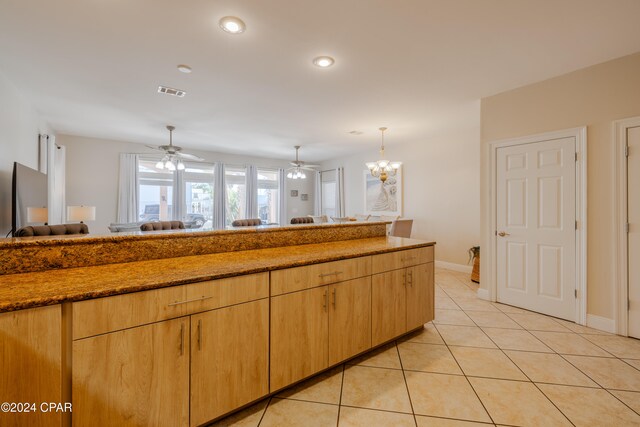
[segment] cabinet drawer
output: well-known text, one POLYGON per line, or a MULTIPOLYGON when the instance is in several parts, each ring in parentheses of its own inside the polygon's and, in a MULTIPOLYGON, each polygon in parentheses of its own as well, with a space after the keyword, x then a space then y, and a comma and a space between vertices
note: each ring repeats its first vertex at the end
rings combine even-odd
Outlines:
POLYGON ((90 300, 73 303, 73 340, 146 324, 249 301, 268 297, 268 273, 255 274, 195 283, 90 300))
POLYGON ((311 288, 361 277, 367 276, 371 274, 371 257, 362 257, 350 259, 310 265, 306 266, 274 271, 271 272, 271 295, 277 295, 311 288))
POLYGON ((240 276, 203 282, 194 283, 186 286, 186 314, 190 314, 242 303, 269 297, 269 273, 265 272, 256 274, 240 276))
POLYGON ((429 246, 420 248, 400 251, 377 255, 372 256, 372 274, 403 268, 424 263, 433 262, 434 258, 434 246, 429 246))
POLYGON ((182 316, 185 314, 185 305, 173 305, 186 298, 186 285, 183 285, 108 297, 76 302, 72 304, 73 316, 73 340, 141 325, 182 316))

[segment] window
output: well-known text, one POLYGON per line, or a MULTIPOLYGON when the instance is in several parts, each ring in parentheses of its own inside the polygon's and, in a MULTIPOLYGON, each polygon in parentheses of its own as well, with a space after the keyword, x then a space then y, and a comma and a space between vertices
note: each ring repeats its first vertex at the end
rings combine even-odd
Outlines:
POLYGON ((213 196, 214 192, 213 181, 214 168, 213 165, 204 163, 185 163, 186 168, 182 173, 183 178, 184 198, 183 205, 184 221, 194 228, 206 227, 211 228, 213 221, 213 196))
POLYGON ((336 171, 327 171, 321 173, 321 214, 329 217, 336 216, 336 171))
POLYGON ((166 170, 160 170, 155 167, 157 160, 140 160, 138 165, 139 175, 139 217, 141 221, 157 221, 170 220, 174 218, 173 205, 173 198, 174 180, 173 173, 166 170))
POLYGON ((245 219, 246 207, 246 184, 245 179, 246 175, 246 171, 244 167, 225 166, 225 177, 227 197, 226 216, 226 224, 229 225, 236 219, 245 219))
POLYGON ((139 204, 138 208, 140 221, 161 221, 178 219, 182 220, 187 228, 211 227, 213 212, 213 179, 214 168, 212 164, 196 162, 185 162, 185 171, 172 172, 165 169, 156 168, 157 159, 139 159, 138 167, 139 175, 139 204))
POLYGON ((280 196, 279 179, 279 171, 272 169, 258 169, 257 172, 258 177, 257 196, 258 215, 262 222, 267 224, 274 223, 279 223, 279 200, 280 196))

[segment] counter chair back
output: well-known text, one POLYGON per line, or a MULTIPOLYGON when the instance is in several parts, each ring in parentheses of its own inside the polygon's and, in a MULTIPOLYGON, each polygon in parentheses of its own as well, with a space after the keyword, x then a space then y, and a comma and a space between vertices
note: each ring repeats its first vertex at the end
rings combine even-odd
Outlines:
POLYGON ((255 219, 241 219, 233 221, 232 224, 233 227, 254 226, 257 226, 262 225, 262 221, 258 218, 253 218, 255 219))
POLYGON ((413 220, 411 219, 398 219, 393 221, 391 225, 391 229, 389 235, 397 237, 404 237, 409 238, 411 235, 413 220))
POLYGON ((140 231, 153 231, 166 230, 185 229, 184 223, 181 221, 157 221, 144 223, 140 226, 140 231))
POLYGON ((291 224, 305 224, 314 223, 314 222, 313 218, 307 217, 295 217, 291 219, 291 224))
POLYGON ((83 223, 75 223, 71 224, 46 225, 40 226, 28 226, 18 229, 14 234, 15 237, 24 237, 43 236, 62 235, 89 234, 89 230, 87 225, 83 223))

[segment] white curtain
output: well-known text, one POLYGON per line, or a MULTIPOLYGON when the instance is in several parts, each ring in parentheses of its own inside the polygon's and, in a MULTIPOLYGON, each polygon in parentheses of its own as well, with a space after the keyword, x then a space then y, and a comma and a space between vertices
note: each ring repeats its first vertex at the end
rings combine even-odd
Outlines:
POLYGON ((322 215, 322 198, 321 191, 322 185, 321 172, 316 170, 315 175, 314 201, 314 216, 318 216, 322 215))
POLYGON ((214 168, 214 183, 213 222, 213 229, 224 229, 226 225, 226 198, 225 171, 225 165, 221 162, 216 162, 214 168))
POLYGON ((119 189, 118 198, 117 214, 116 223, 130 223, 138 221, 139 189, 139 180, 138 167, 139 155, 130 153, 120 153, 119 189))
POLYGON ((173 197, 173 205, 171 215, 172 213, 172 220, 183 220, 185 215, 184 209, 185 205, 184 176, 184 172, 176 170, 177 171, 173 172, 174 178, 173 182, 174 186, 173 197))
POLYGON ((256 166, 252 165, 248 165, 246 168, 246 218, 258 218, 257 194, 258 180, 257 174, 257 170, 256 166))
POLYGON ((56 145, 54 136, 47 136, 47 163, 48 195, 48 224, 61 224, 66 221, 65 208, 66 201, 65 184, 66 154, 65 147, 56 145))
POLYGON ((336 198, 335 211, 337 217, 345 217, 345 209, 344 186, 344 167, 338 167, 336 171, 336 198))
POLYGON ((278 177, 279 181, 279 205, 278 209, 279 215, 279 225, 287 225, 286 199, 285 178, 285 170, 281 168, 278 169, 279 173, 278 177))

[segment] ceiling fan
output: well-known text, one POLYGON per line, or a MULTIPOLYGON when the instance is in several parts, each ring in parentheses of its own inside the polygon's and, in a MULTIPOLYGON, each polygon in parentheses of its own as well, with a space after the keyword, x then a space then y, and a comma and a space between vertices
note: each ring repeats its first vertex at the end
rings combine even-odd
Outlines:
POLYGON ((182 152, 182 147, 173 145, 172 140, 172 134, 176 127, 168 124, 166 127, 170 134, 169 137, 169 145, 163 145, 157 146, 145 145, 149 148, 164 152, 164 157, 156 164, 156 168, 161 169, 168 169, 169 171, 184 170, 185 166, 182 160, 203 161, 204 159, 192 154, 182 152))
POLYGON ((307 177, 303 170, 309 170, 314 171, 316 167, 320 167, 320 165, 308 164, 306 162, 299 160, 298 152, 301 146, 294 146, 296 153, 296 160, 289 162, 293 167, 288 168, 287 178, 292 179, 304 179, 307 177))

